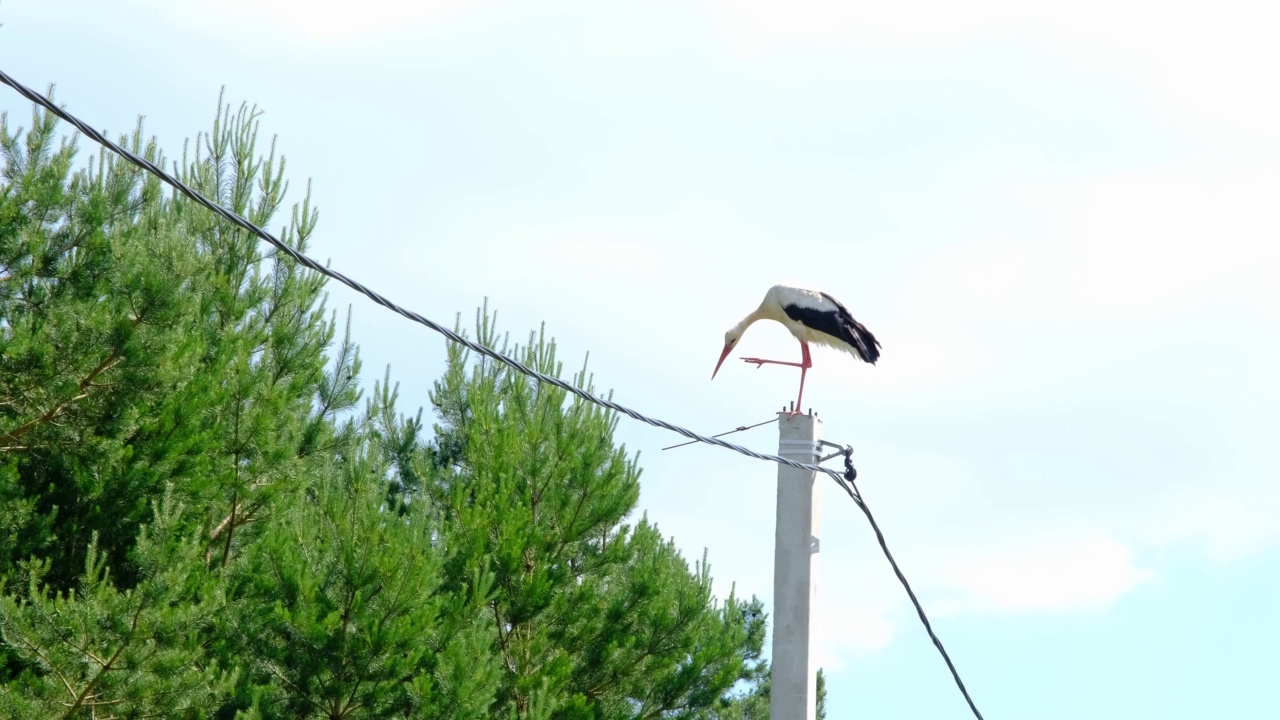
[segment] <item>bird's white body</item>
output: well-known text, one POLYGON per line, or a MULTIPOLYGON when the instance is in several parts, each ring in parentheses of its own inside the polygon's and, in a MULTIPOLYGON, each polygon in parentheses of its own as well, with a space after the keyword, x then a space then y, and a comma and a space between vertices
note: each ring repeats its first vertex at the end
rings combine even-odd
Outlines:
POLYGON ((759 307, 726 334, 726 344, 735 344, 750 325, 761 320, 770 320, 783 324, 800 343, 821 345, 837 349, 873 363, 878 353, 874 348, 874 337, 868 343, 861 337, 841 332, 838 324, 833 326, 830 321, 815 324, 813 318, 837 318, 843 315, 860 328, 859 324, 848 316, 848 311, 833 298, 826 294, 806 289, 776 285, 769 289, 759 307))
POLYGON ((838 304, 824 297, 821 293, 810 290, 779 285, 775 285, 767 292, 758 309, 739 324, 741 331, 745 332, 746 327, 758 320, 773 320, 783 325, 798 340, 802 342, 830 347, 856 355, 854 348, 848 343, 823 331, 815 329, 789 316, 784 308, 788 306, 807 309, 819 313, 837 313, 840 308, 838 304))

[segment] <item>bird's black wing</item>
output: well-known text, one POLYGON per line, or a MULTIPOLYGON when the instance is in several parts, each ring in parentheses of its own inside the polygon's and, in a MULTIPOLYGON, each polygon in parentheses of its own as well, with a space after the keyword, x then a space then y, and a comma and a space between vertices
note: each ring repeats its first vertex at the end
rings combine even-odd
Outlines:
POLYGON ((841 341, 850 347, 862 360, 874 365, 879 356, 879 342, 863 325, 855 320, 844 306, 830 296, 823 293, 818 293, 832 304, 832 309, 816 308, 801 304, 783 304, 783 310, 792 319, 812 329, 823 333, 841 341))
POLYGON ((849 343, 857 350, 862 359, 866 362, 875 365, 880 355, 880 343, 868 329, 854 318, 848 310, 836 299, 825 293, 820 293, 823 297, 834 305, 836 309, 835 317, 837 332, 824 329, 822 330, 849 343))

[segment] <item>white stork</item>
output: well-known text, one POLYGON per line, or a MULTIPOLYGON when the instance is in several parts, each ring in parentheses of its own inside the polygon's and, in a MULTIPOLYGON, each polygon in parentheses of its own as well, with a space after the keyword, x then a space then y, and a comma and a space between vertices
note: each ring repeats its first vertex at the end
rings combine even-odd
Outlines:
POLYGON ((773 320, 785 326, 801 344, 802 358, 800 363, 756 358, 741 358, 746 362, 756 364, 757 368, 767 364, 778 364, 801 368, 800 389, 792 414, 800 413, 806 372, 811 365, 809 343, 829 346, 849 353, 870 364, 875 364, 879 357, 880 344, 869 330, 856 320, 841 303, 826 293, 777 285, 769 290, 759 307, 726 333, 724 348, 712 376, 714 378, 722 364, 750 325, 760 320, 773 320))

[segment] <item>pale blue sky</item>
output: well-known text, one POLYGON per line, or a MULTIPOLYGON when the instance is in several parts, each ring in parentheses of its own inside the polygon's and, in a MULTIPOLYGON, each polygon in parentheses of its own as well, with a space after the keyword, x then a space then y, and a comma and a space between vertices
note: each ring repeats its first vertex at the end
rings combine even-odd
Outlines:
MULTIPOLYGON (((486 295, 517 338, 545 319, 570 368, 589 350, 598 383, 625 404, 710 434, 767 418, 794 395, 794 373, 731 362, 709 383, 724 333, 778 281, 832 292, 883 340, 883 360, 873 368, 818 350, 805 396, 825 420, 824 437, 855 444, 864 493, 987 718, 1188 718, 1275 714, 1273 647, 1280 643, 1280 491, 1277 487, 1280 235, 1274 207, 1280 186, 1280 105, 1272 73, 1280 58, 1259 3, 1216 3, 1211 13, 1122 0, 1041 9, 1004 2, 857 4, 712 0, 592 2, 248 0, 2 0, 0 68, 42 91, 52 80, 68 109, 113 134, 130 130, 140 113, 171 154, 211 121, 219 88, 265 109, 264 130, 278 134, 294 189, 311 177, 322 217, 313 254, 434 319, 469 318, 486 295)), ((831 718, 967 717, 966 709, 855 508, 824 487, 819 588, 831 718)), ((707 547, 718 587, 771 597, 774 467, 697 445, 661 453, 678 437, 625 420, 619 438, 642 453, 642 507, 695 560, 707 547)), ((332 305, 351 303, 370 381, 390 362, 409 410, 419 405, 442 367, 443 340, 337 288, 332 305)), ((781 327, 754 327, 740 352, 785 358, 798 351, 781 327)), ((30 106, 4 91, 0 107, 25 126, 30 106)), ((777 448, 773 429, 734 437, 763 451, 777 448)))

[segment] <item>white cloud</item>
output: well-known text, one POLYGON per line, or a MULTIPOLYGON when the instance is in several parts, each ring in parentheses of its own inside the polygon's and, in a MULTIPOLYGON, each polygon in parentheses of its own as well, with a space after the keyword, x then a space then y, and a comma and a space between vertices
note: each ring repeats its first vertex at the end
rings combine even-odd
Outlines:
MULTIPOLYGON (((714 51, 724 45, 743 55, 773 60, 778 52, 811 52, 816 48, 867 55, 871 60, 933 68, 957 66, 955 59, 1022 47, 1114 81, 1114 91, 1156 103, 1201 130, 1245 132, 1249 140, 1233 137, 1237 151, 1253 153, 1263 146, 1270 152, 1280 149, 1275 129, 1280 122, 1280 99, 1267 69, 1280 64, 1280 47, 1271 40, 1265 4, 1243 0, 1226 0, 1207 12, 1192 4, 1169 4, 1156 8, 1144 0, 1089 0, 1069 7, 996 0, 960 4, 929 0, 871 4, 810 0, 781 3, 758 0, 705 0, 695 3, 625 1, 608 5, 569 0, 520 4, 507 0, 367 0, 354 4, 340 0, 125 0, 143 13, 162 13, 191 29, 220 28, 323 46, 371 41, 432 26, 462 30, 469 19, 560 13, 583 22, 582 43, 593 52, 614 55, 640 49, 676 46, 714 51)), ((792 72, 792 65, 767 63, 756 69, 769 72, 792 72)))
MULTIPOLYGON (((1103 532, 1070 530, 1057 534, 1006 536, 986 545, 943 545, 933 537, 925 547, 902 536, 889 540, 899 562, 934 623, 950 616, 1003 614, 1057 614, 1106 611, 1128 593, 1157 579, 1154 571, 1137 564, 1134 548, 1103 532)), ((845 663, 874 654, 888 646, 904 628, 914 627, 918 621, 901 587, 874 543, 860 537, 857 551, 838 555, 826 551, 820 559, 816 620, 822 631, 815 639, 815 651, 819 664, 829 672, 840 669, 845 663)))
POLYGON ((937 52, 975 51, 1017 45, 1063 55, 1081 67, 1104 73, 1129 92, 1159 103, 1200 128, 1248 132, 1253 139, 1246 148, 1264 138, 1270 151, 1280 146, 1275 130, 1280 117, 1280 96, 1270 80, 1271 68, 1280 65, 1280 48, 1272 39, 1273 11, 1266 4, 1248 0, 1229 0, 1209 7, 1190 3, 1155 5, 1145 0, 1088 0, 1067 5, 990 0, 965 3, 925 0, 885 3, 843 3, 830 0, 797 0, 788 4, 758 0, 713 0, 723 32, 734 47, 749 55, 820 48, 875 53, 900 62, 937 63, 937 52))
MULTIPOLYGON (((1034 495, 1048 499, 1038 505, 1002 492, 990 468, 975 466, 963 459, 918 448, 898 453, 881 447, 859 464, 863 494, 871 504, 896 560, 932 619, 978 614, 1011 614, 1099 612, 1155 577, 1153 571, 1138 564, 1139 545, 1122 532, 1127 514, 1094 513, 1096 518, 1057 508, 1049 486, 1034 495)), ((824 631, 818 650, 831 665, 873 654, 889 644, 899 631, 918 622, 901 587, 861 515, 842 494, 829 486, 823 488, 823 551, 819 557, 819 608, 824 631)))
POLYGON ((852 658, 871 655, 888 647, 895 637, 898 630, 897 624, 891 617, 891 608, 897 603, 875 606, 856 595, 834 596, 820 595, 815 605, 814 626, 821 629, 814 638, 814 661, 828 673, 838 671, 852 658))
POLYGON ((1007 237, 995 242, 970 244, 954 256, 937 259, 924 280, 953 287, 969 278, 983 278, 980 292, 967 295, 979 309, 1012 320, 1130 323, 1175 313, 1189 305, 1218 297, 1241 296, 1280 307, 1279 297, 1269 288, 1280 267, 1280 249, 1271 240, 1280 228, 1280 221, 1268 208, 1280 192, 1280 173, 1245 169, 1225 170, 1208 166, 1097 175, 1071 183, 1047 182, 1036 187, 1038 197, 1023 192, 1020 201, 1044 208, 1045 220, 1039 237, 1007 237))
POLYGON ((893 3, 844 3, 827 0, 797 0, 786 4, 755 0, 712 0, 731 40, 744 50, 757 50, 780 45, 786 46, 839 43, 869 47, 904 46, 935 46, 959 42, 1017 25, 1026 14, 1019 3, 958 4, 932 1, 913 1, 893 3))
POLYGON ((1132 548, 1103 533, 1090 531, 1073 536, 1039 540, 1032 538, 1009 538, 1002 546, 982 549, 956 549, 942 553, 943 567, 934 569, 935 579, 954 596, 936 605, 941 613, 1017 613, 1095 611, 1108 608, 1119 598, 1154 578, 1153 572, 1136 565, 1132 548))
MULTIPOLYGON (((1274 520, 1280 513, 1280 493, 1260 491, 1256 488, 1241 487, 1240 478, 1228 478, 1226 482, 1180 489, 1154 501, 1150 514, 1133 519, 1134 536, 1149 547, 1157 549, 1191 547, 1200 551, 1210 561, 1223 564, 1239 561, 1280 542, 1280 528, 1274 520)), ((1269 484, 1268 479, 1256 478, 1259 484, 1269 484)))
POLYGON ((499 6, 508 0, 364 0, 354 3, 344 0, 224 0, 215 4, 204 0, 132 0, 164 14, 183 24, 192 26, 233 28, 290 39, 322 44, 370 39, 382 35, 430 24, 456 20, 470 10, 499 6))
MULTIPOLYGON (((1280 319, 1280 293, 1275 292, 1275 278, 1280 277, 1280 220, 1270 208, 1280 193, 1280 171, 1190 164, 1175 168, 1095 174, 1083 178, 1051 179, 1034 172, 965 194, 973 202, 972 213, 950 225, 947 232, 957 240, 948 248, 912 258, 912 265, 892 273, 871 294, 896 298, 878 328, 892 347, 873 374, 846 375, 845 385, 876 393, 931 393, 942 387, 1015 387, 1044 382, 1113 361, 1116 356, 1158 341, 1180 346, 1188 333, 1197 333, 1195 313, 1216 313, 1226 320, 1246 317, 1280 319), (1005 208, 1029 218, 1009 224, 1005 208)), ((906 246, 936 229, 905 215, 894 220, 901 234, 892 240, 906 246)), ((1255 352, 1262 338, 1248 339, 1255 352)))

